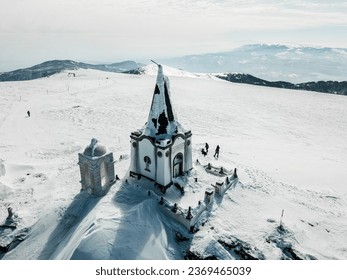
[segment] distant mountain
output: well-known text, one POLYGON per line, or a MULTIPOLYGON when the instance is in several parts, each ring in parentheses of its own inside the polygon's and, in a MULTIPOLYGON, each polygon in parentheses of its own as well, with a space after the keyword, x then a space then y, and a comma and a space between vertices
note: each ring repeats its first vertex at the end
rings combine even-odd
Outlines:
POLYGON ((308 82, 295 84, 283 81, 278 81, 272 82, 264 80, 248 74, 236 73, 227 73, 229 74, 215 75, 219 78, 232 82, 249 84, 263 86, 280 88, 293 89, 313 91, 334 94, 347 95, 347 81, 342 82, 332 81, 328 81, 308 82))
POLYGON ((29 68, 21 69, 9 72, 0 73, 0 81, 15 81, 30 80, 45 77, 47 77, 65 70, 88 69, 93 69, 102 71, 117 72, 122 72, 137 68, 143 65, 132 61, 126 61, 117 63, 107 64, 96 64, 98 65, 84 63, 80 62, 76 62, 71 60, 53 60, 51 61, 47 61, 29 68))
POLYGON ((246 45, 228 52, 214 53, 199 55, 192 55, 163 60, 161 62, 171 66, 192 72, 215 73, 225 73, 234 72, 247 73, 270 81, 283 80, 295 83, 299 83, 308 81, 331 80, 343 81, 347 80, 347 49, 337 48, 294 47, 290 46, 278 45, 252 44, 254 45, 246 45))
MULTIPOLYGON (((210 77, 214 77, 236 83, 241 83, 262 86, 281 88, 303 90, 343 95, 347 95, 347 81, 340 82, 336 81, 325 81, 297 83, 297 84, 284 81, 268 81, 254 76, 249 74, 239 73, 212 74, 200 73, 192 73, 179 69, 170 67, 165 65, 165 74, 169 76, 176 76, 189 77, 194 78, 206 75, 210 77)), ((151 64, 123 72, 128 74, 143 75, 156 75, 157 71, 157 66, 154 64, 151 64)))

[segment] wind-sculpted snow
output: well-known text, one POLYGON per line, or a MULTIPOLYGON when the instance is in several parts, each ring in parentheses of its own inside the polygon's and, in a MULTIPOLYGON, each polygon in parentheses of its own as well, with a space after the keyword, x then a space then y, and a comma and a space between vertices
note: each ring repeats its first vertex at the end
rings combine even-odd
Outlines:
POLYGON ((168 242, 166 232, 158 212, 157 203, 153 200, 144 198, 144 201, 139 203, 128 209, 124 209, 120 215, 116 216, 110 211, 113 207, 109 207, 105 217, 98 218, 81 239, 82 241, 73 254, 71 259, 164 259, 168 259, 168 242))
POLYGON ((178 200, 178 206, 185 209, 190 206, 194 208, 203 197, 206 188, 225 179, 202 168, 209 163, 214 167, 229 170, 237 169, 240 182, 234 187, 227 190, 224 197, 216 196, 212 209, 201 217, 199 231, 193 234, 159 210, 157 196, 148 196, 146 190, 156 190, 149 181, 126 180, 129 166, 129 135, 147 120, 156 77, 149 75, 132 75, 77 69, 74 77, 65 72, 43 79, 22 82, 0 83, 0 154, 1 166, 0 189, 0 226, 6 219, 9 205, 18 218, 17 231, 29 230, 23 241, 15 244, 0 257, 4 259, 178 259, 189 258, 232 259, 254 258, 263 259, 346 259, 347 211, 346 174, 347 99, 343 96, 237 84, 204 76, 197 77, 169 76, 172 93, 171 100, 178 118, 193 134, 193 169, 188 176, 180 179, 179 184, 184 185, 185 195, 175 188, 169 188, 165 198, 178 200), (114 153, 116 173, 120 178, 104 198, 98 199, 81 192, 80 178, 77 153, 82 151, 94 136, 114 153), (207 141, 210 146, 209 153, 203 157, 201 150, 207 141), (217 144, 220 148, 219 160, 212 157, 217 144), (285 213, 282 219, 283 231, 278 231, 282 209, 285 213), (26 116, 29 109, 32 116, 26 116))

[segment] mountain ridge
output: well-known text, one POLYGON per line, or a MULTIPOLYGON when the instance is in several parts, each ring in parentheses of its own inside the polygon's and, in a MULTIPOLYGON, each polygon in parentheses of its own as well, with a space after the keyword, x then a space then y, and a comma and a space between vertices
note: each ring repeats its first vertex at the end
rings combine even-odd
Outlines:
MULTIPOLYGON (((175 76, 198 77, 206 74, 232 82, 288 89, 297 89, 343 95, 347 95, 347 77, 343 76, 347 71, 347 49, 322 47, 306 47, 278 45, 254 44, 243 46, 231 51, 198 55, 191 55, 160 61, 166 64, 169 71, 168 75, 175 76), (324 77, 327 79, 308 79, 300 82, 296 82, 298 75, 302 81, 305 77, 324 77), (231 62, 238 71, 214 71, 227 69, 231 67, 231 62), (324 68, 316 69, 314 65, 325 61, 324 68), (207 70, 203 74, 199 71, 191 71, 196 67, 207 70), (288 69, 295 67, 296 73, 289 73, 288 69), (251 74, 258 71, 259 75, 251 74), (306 71, 309 74, 299 74, 306 71), (317 72, 312 76, 312 70, 317 72), (237 64, 233 61, 237 58, 237 64), (333 71, 337 73, 335 78, 333 71), (208 62, 204 67, 204 62, 208 62), (243 69, 248 71, 239 71, 243 69)), ((65 70, 88 69, 120 73, 155 75, 156 71, 151 68, 151 64, 147 65, 130 60, 108 64, 92 64, 70 60, 49 60, 31 67, 8 72, 0 73, 0 81, 21 81, 47 77, 65 70)))
POLYGON ((337 82, 339 81, 323 81, 298 83, 296 84, 284 81, 269 81, 258 78, 249 74, 237 73, 229 73, 221 75, 215 75, 219 78, 230 82, 239 83, 249 84, 254 85, 289 89, 298 90, 313 91, 325 93, 344 95, 347 95, 347 81, 337 82))
POLYGON ((136 68, 142 65, 142 64, 129 60, 116 63, 108 64, 90 64, 81 62, 77 62, 72 60, 50 60, 30 67, 16 70, 8 72, 0 73, 0 81, 18 81, 31 80, 50 76, 65 70, 76 70, 80 68, 83 69, 91 69, 103 71, 116 72, 122 72, 136 68))
POLYGON ((293 83, 301 83, 309 81, 331 80, 342 81, 347 80, 347 49, 341 48, 317 47, 277 45, 259 44, 254 44, 250 45, 245 45, 226 52, 219 52, 184 56, 163 60, 162 63, 187 71, 193 72, 226 73, 236 72, 247 73, 265 80, 272 81, 284 80, 293 83))

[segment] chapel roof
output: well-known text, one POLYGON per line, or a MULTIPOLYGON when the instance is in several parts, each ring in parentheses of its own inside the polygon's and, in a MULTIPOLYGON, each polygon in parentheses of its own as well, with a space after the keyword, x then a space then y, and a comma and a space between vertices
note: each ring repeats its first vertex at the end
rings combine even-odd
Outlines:
POLYGON ((143 134, 152 137, 156 138, 158 140, 171 138, 175 135, 184 131, 177 119, 173 109, 170 97, 170 83, 168 77, 164 75, 162 65, 158 65, 158 71, 156 83, 154 91, 150 110, 147 122, 143 130, 143 134))

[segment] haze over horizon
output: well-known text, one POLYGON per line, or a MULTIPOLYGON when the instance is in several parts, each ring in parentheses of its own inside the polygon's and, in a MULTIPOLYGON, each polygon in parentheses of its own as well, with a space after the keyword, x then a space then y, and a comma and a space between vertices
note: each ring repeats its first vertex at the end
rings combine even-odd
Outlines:
POLYGON ((273 0, 249 1, 198 0, 190 1, 175 0, 167 1, 154 0, 149 2, 141 0, 130 1, 120 0, 116 1, 108 0, 63 0, 59 1, 49 0, 10 1, 0 0, 0 54, 0 72, 28 67, 51 59, 68 59, 93 63, 109 63, 125 60, 144 61, 185 55, 229 51, 242 45, 255 43, 282 44, 347 48, 347 38, 342 34, 347 34, 347 2, 340 0, 331 3, 327 0, 290 0, 278 2, 273 0))

